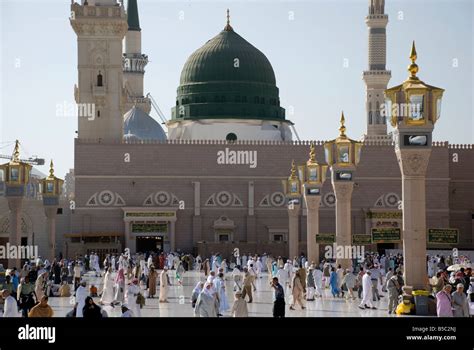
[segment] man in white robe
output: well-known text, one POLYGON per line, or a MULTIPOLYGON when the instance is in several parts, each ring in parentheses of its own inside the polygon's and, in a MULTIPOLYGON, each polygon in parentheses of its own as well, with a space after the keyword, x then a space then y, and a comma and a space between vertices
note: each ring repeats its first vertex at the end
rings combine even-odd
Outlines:
POLYGON ((127 291, 127 298, 126 296, 128 308, 132 311, 134 317, 141 317, 141 310, 140 305, 136 302, 138 294, 142 291, 141 290, 139 286, 139 282, 137 278, 136 278, 132 280, 132 281, 129 285, 127 291))
POLYGON ((276 276, 277 277, 279 282, 284 289, 286 289, 287 284, 288 280, 288 271, 287 271, 280 266, 278 269, 276 276))
POLYGON ((36 297, 38 301, 45 295, 45 292, 47 288, 48 276, 48 272, 42 272, 38 277, 35 283, 35 291, 36 297))
POLYGON ((323 297, 323 273, 320 268, 319 266, 316 266, 313 272, 313 276, 315 284, 315 295, 318 296, 323 297))
POLYGON ((86 287, 86 282, 82 281, 78 288, 77 288, 75 296, 76 302, 76 317, 83 317, 83 309, 85 305, 85 301, 88 296, 89 296, 89 292, 86 287))
POLYGON ((114 254, 111 258, 111 264, 112 272, 115 272, 116 270, 116 259, 114 254))
POLYGON ((256 262, 256 272, 257 278, 261 278, 261 274, 263 270, 263 264, 260 258, 258 258, 256 262))
POLYGON ((110 266, 104 276, 104 281, 102 293, 100 301, 100 304, 104 305, 108 305, 113 303, 115 295, 114 290, 114 280, 112 274, 112 269, 110 266))
POLYGON ((167 273, 169 268, 165 267, 164 268, 160 275, 160 287, 159 302, 164 303, 168 303, 167 299, 170 281, 169 283, 169 277, 167 273))
POLYGON ((171 252, 169 255, 168 253, 167 260, 167 265, 168 269, 172 269, 173 267, 174 260, 174 256, 171 252))
POLYGON ((372 303, 372 287, 371 274, 370 270, 367 270, 362 279, 362 300, 358 307, 361 309, 367 309, 371 308, 372 309, 376 309, 374 305, 372 303))
POLYGON ((20 315, 18 311, 18 305, 16 299, 11 296, 9 291, 7 290, 2 290, 4 291, 0 291, 0 294, 4 300, 4 306, 3 317, 14 318, 20 317, 20 315))
POLYGON ((242 267, 246 267, 244 266, 247 265, 247 261, 248 259, 246 255, 244 254, 242 257, 242 267))

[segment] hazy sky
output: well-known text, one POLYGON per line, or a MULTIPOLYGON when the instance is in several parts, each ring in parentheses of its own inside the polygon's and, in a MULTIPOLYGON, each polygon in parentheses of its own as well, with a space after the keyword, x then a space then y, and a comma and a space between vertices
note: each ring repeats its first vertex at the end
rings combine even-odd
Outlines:
MULTIPOLYGON (((367 0, 285 1, 178 1, 138 0, 144 52, 151 60, 146 69, 145 91, 152 94, 167 117, 174 104, 182 66, 190 54, 223 29, 226 19, 226 7, 231 9, 231 23, 235 31, 263 52, 273 65, 280 91, 281 104, 287 111, 287 118, 293 121, 301 138, 323 140, 335 138, 341 109, 345 111, 349 137, 359 138, 366 130, 365 103, 365 88, 361 72, 367 68, 367 0)), ((13 141, 18 138, 22 143, 24 157, 35 155, 56 161, 57 176, 62 177, 73 164, 73 142, 77 128, 77 118, 57 115, 57 106, 74 104, 73 88, 77 80, 76 36, 69 24, 70 0, 0 0, 0 154, 11 154, 13 141)), ((434 138, 455 143, 474 143, 473 102, 473 6, 471 0, 386 0, 386 11, 389 15, 387 67, 393 72, 389 86, 397 85, 406 79, 409 53, 412 39, 417 41, 419 77, 426 82, 446 89, 441 120, 437 123, 434 138)), ((39 167, 45 174, 48 167, 39 167)))

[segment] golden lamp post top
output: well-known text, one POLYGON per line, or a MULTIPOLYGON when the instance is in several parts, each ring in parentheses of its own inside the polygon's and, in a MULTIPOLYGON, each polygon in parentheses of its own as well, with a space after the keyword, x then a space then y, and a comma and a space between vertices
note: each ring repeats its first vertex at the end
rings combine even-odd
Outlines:
POLYGON ((409 65, 408 70, 411 75, 409 78, 411 80, 418 80, 418 77, 415 75, 418 73, 419 69, 418 65, 415 63, 417 59, 417 54, 416 50, 415 41, 413 41, 410 56, 410 60, 413 62, 409 65))
POLYGON ((15 145, 11 161, 11 163, 15 163, 16 164, 20 163, 20 159, 19 144, 19 140, 16 140, 15 143, 15 145))
POLYGON ((296 175, 297 170, 296 169, 296 165, 294 159, 292 161, 291 170, 291 174, 289 178, 291 180, 296 180, 297 178, 297 173, 296 175))

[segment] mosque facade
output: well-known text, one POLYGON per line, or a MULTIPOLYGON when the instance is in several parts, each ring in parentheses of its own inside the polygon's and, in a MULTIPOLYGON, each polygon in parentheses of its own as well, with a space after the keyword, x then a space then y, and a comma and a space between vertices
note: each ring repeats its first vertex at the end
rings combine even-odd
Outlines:
MULTIPOLYGON (((74 203, 63 201, 63 217, 58 223, 57 234, 61 236, 57 250, 67 257, 97 251, 102 255, 129 248, 131 252, 143 251, 178 251, 208 254, 219 251, 228 257, 236 247, 241 251, 288 256, 288 216, 287 201, 282 184, 288 177, 292 160, 301 165, 308 161, 311 142, 315 145, 318 162, 324 163, 323 141, 294 141, 291 121, 285 118, 285 108, 281 106, 276 76, 268 57, 235 31, 228 18, 225 28, 190 56, 183 67, 170 119, 164 127, 150 116, 151 98, 144 93, 144 79, 148 56, 142 53, 138 6, 136 0, 128 0, 127 8, 113 0, 91 0, 71 4, 71 25, 78 38, 78 80, 74 90, 77 104, 95 104, 96 117, 92 120, 79 117, 74 156, 74 203)), ((386 64, 386 29, 388 22, 384 0, 370 0, 366 21, 369 34, 369 67, 362 75, 366 85, 367 134, 363 136, 361 159, 356 172, 352 204, 352 223, 353 243, 380 250, 402 248, 401 176, 392 140, 380 111, 384 92, 390 79, 386 64), (377 232, 386 233, 385 239, 371 240, 377 232)), ((446 142, 434 142, 426 180, 428 249, 474 249, 474 179, 474 151, 472 145, 453 145, 446 142)), ((323 185, 320 213, 320 233, 330 244, 335 232, 335 197, 330 181, 323 185)), ((305 203, 299 217, 299 251, 306 251, 306 217, 305 203)))

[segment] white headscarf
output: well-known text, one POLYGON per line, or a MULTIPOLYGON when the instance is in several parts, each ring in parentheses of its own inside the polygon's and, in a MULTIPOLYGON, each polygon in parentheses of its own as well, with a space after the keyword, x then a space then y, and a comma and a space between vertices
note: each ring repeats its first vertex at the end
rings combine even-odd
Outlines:
POLYGON ((202 291, 202 293, 203 293, 210 297, 213 297, 214 293, 213 291, 212 282, 206 282, 202 291), (206 288, 209 286, 211 286, 211 288, 206 288))
POLYGON ((196 285, 194 289, 193 288, 193 293, 199 293, 203 290, 201 286, 201 284, 204 282, 199 281, 196 285))

